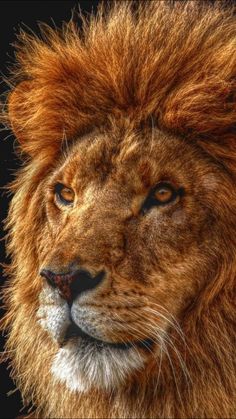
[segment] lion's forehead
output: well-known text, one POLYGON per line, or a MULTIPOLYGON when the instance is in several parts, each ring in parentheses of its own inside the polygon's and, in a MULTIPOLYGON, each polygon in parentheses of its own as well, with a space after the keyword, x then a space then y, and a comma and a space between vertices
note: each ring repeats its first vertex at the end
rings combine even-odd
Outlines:
POLYGON ((105 196, 114 200, 121 190, 130 194, 145 194, 149 188, 162 178, 184 183, 190 190, 194 190, 197 184, 208 185, 215 185, 214 164, 206 160, 200 150, 179 138, 154 129, 138 135, 134 133, 115 136, 113 132, 101 133, 91 133, 75 142, 64 159, 60 161, 54 173, 54 177, 60 176, 68 183, 84 193, 87 201, 98 198, 98 194, 105 196), (207 182, 210 176, 212 182, 207 182))

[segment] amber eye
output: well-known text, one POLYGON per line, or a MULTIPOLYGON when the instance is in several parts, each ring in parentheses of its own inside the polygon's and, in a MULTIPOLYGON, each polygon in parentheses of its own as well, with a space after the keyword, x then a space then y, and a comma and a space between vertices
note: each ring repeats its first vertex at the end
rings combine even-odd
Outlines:
POLYGON ((75 196, 74 191, 70 188, 60 183, 57 183, 55 186, 55 193, 56 199, 60 204, 65 205, 72 205, 74 201, 75 196))
POLYGON ((182 187, 177 190, 175 188, 171 183, 165 182, 161 182, 158 184, 153 188, 151 190, 149 194, 143 204, 141 209, 141 213, 144 214, 151 208, 155 206, 164 206, 176 200, 178 197, 183 196, 184 192, 184 190, 182 187))
POLYGON ((157 201, 163 204, 170 202, 173 196, 175 191, 168 185, 169 186, 161 186, 157 188, 154 192, 154 196, 157 201))

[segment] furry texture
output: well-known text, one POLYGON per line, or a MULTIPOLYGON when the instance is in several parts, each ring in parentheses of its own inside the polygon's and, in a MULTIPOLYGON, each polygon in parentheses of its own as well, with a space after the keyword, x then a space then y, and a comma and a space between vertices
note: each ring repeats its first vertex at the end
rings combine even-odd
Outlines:
POLYGON ((235 253, 236 221, 235 183, 236 171, 235 125, 236 115, 236 20, 232 9, 224 10, 220 3, 210 6, 203 2, 191 1, 170 3, 166 1, 141 2, 140 7, 134 9, 132 2, 120 1, 108 11, 101 10, 97 17, 85 23, 80 33, 72 22, 65 25, 62 32, 43 27, 42 39, 22 33, 17 52, 17 66, 14 72, 15 88, 9 94, 9 106, 2 118, 14 131, 27 160, 11 188, 15 192, 8 217, 8 249, 12 257, 9 283, 4 293, 8 311, 2 326, 10 331, 5 355, 12 360, 13 375, 26 403, 32 401, 37 406, 36 417, 150 417, 154 418, 235 417, 236 372, 233 346, 235 342, 235 253), (58 357, 58 345, 37 322, 36 314, 40 307, 39 298, 43 285, 38 273, 41 266, 47 262, 54 266, 71 261, 78 252, 93 270, 101 265, 111 268, 113 289, 107 282, 95 297, 104 309, 96 314, 104 319, 104 325, 96 324, 97 330, 110 341, 147 337, 159 328, 165 331, 166 341, 156 341, 152 354, 140 353, 146 369, 130 372, 119 387, 109 390, 92 385, 87 392, 73 391, 52 375, 50 368, 58 357), (163 178, 185 186, 187 193, 180 206, 151 212, 143 221, 137 217, 138 209, 151 187, 163 178), (56 178, 72 186, 82 200, 81 209, 69 216, 56 211, 52 190, 56 178), (105 320, 115 314, 126 324, 126 331, 105 327, 105 320), (124 223, 125 206, 132 208, 133 222, 128 224, 124 223), (134 302, 140 303, 141 316, 135 311, 134 302), (164 309, 154 315, 155 304, 164 309), (135 332, 128 324, 136 319, 135 332), (122 234, 126 239, 126 248, 121 242, 122 234), (155 128, 149 129, 150 122, 155 121, 155 128), (168 322, 162 317, 169 313, 168 322))

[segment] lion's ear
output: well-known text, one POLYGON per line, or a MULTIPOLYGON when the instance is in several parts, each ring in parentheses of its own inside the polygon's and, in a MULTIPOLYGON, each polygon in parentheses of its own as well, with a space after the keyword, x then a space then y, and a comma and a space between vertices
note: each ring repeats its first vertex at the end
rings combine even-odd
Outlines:
POLYGON ((79 91, 79 84, 74 85, 69 77, 62 77, 58 69, 57 76, 59 80, 55 80, 48 70, 45 77, 41 76, 34 79, 23 81, 16 86, 8 96, 8 104, 7 117, 9 125, 19 142, 21 149, 33 158, 43 154, 53 158, 58 152, 59 154, 64 137, 69 141, 87 131, 89 126, 93 126, 93 122, 97 117, 96 112, 91 113, 86 109, 93 108, 90 103, 84 110, 82 105, 84 101, 83 97, 85 90, 84 85, 79 91), (79 97, 82 102, 77 102, 79 97))
MULTIPOLYGON (((18 141, 22 150, 33 158, 39 154, 45 153, 52 156, 60 150, 65 124, 63 117, 63 108, 60 104, 54 103, 53 93, 35 80, 27 80, 18 84, 8 97, 8 122, 18 141)), ((66 134, 70 134, 70 130, 66 130, 66 134)))
POLYGON ((8 98, 8 118, 10 122, 11 127, 15 135, 24 148, 24 143, 27 142, 26 128, 27 122, 28 110, 29 112, 27 101, 27 94, 30 90, 30 86, 31 82, 29 81, 24 81, 17 86, 10 94, 8 98))
POLYGON ((32 110, 30 107, 30 103, 29 99, 30 95, 29 93, 32 88, 32 81, 24 81, 19 84, 10 94, 8 98, 8 119, 10 123, 10 126, 20 144, 22 149, 28 153, 30 153, 30 144, 29 131, 27 128, 27 124, 32 116, 32 110))

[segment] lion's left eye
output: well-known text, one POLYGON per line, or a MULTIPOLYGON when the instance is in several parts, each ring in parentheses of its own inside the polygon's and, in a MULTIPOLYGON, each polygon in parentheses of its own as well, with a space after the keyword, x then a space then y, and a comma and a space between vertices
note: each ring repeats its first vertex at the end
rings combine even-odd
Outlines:
POLYGON ((65 205, 72 205, 74 201, 75 195, 74 191, 70 188, 60 183, 57 183, 55 186, 55 193, 56 199, 60 204, 65 205))
POLYGON ((161 204, 165 204, 169 202, 174 198, 175 192, 173 188, 168 185, 159 185, 161 186, 157 187, 153 194, 153 196, 157 201, 157 202, 161 204))
POLYGON ((176 200, 178 196, 182 195, 184 190, 181 188, 177 191, 174 186, 170 183, 166 182, 161 182, 155 186, 150 192, 143 204, 141 210, 142 213, 144 214, 150 209, 155 206, 163 206, 168 204, 176 200))

